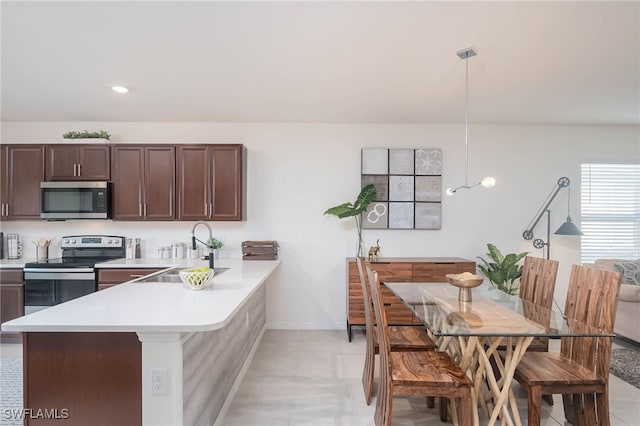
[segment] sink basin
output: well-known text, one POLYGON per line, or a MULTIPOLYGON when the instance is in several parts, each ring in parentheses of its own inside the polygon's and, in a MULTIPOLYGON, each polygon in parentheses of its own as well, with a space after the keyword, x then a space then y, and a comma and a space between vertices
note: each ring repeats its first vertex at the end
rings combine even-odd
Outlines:
MULTIPOLYGON (((165 272, 155 275, 142 278, 136 282, 162 282, 181 283, 182 281, 179 275, 179 271, 188 268, 173 268, 165 272)), ((225 272, 231 268, 225 267, 221 267, 219 268, 214 268, 214 277, 219 275, 225 272)))

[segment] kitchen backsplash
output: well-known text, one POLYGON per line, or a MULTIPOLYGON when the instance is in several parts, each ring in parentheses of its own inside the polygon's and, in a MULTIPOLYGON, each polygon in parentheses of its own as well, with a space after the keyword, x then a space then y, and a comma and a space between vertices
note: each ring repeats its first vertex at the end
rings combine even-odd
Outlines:
MULTIPOLYGON (((141 257, 146 258, 159 258, 158 247, 169 246, 174 243, 181 243, 191 244, 191 232, 194 222, 118 222, 98 220, 71 220, 67 221, 30 221, 2 222, 2 229, 3 233, 18 233, 23 242, 24 252, 22 258, 26 260, 36 260, 36 244, 40 238, 53 239, 49 247, 49 258, 56 258, 61 256, 60 242, 63 236, 95 234, 100 235, 110 235, 141 239, 141 257)), ((214 237, 222 241, 224 245, 219 252, 219 258, 242 258, 241 242, 249 238, 256 239, 256 235, 245 235, 246 231, 242 229, 230 229, 228 224, 221 225, 216 222, 206 222, 211 226, 214 237)), ((199 227, 194 235, 199 239, 205 242, 208 238, 208 233, 205 227, 199 227)), ((239 224, 233 224, 230 228, 240 228, 239 224)), ((207 250, 202 246, 203 252, 207 250)))

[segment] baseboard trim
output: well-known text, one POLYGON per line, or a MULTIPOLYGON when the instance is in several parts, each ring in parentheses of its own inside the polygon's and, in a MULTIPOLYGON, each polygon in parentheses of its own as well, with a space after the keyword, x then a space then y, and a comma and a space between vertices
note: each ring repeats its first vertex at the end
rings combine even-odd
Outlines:
POLYGON ((267 329, 280 330, 345 330, 346 333, 346 324, 324 323, 315 323, 281 322, 268 322, 266 325, 267 329))

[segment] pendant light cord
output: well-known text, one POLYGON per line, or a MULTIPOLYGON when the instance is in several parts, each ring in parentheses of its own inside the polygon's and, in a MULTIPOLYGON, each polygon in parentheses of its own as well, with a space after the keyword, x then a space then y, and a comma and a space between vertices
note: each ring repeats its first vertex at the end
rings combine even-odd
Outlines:
POLYGON ((468 143, 468 61, 469 63, 468 56, 465 60, 465 187, 469 187, 468 180, 468 150, 469 152, 468 143))

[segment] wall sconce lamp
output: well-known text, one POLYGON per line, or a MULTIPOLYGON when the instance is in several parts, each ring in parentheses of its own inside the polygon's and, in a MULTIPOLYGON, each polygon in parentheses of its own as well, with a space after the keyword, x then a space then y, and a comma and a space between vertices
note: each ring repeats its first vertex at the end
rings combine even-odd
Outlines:
POLYGON ((486 188, 491 188, 496 185, 496 180, 492 177, 488 176, 484 178, 479 182, 469 186, 468 179, 468 145, 469 147, 468 138, 468 60, 469 58, 477 55, 476 51, 472 48, 468 48, 457 52, 456 53, 459 58, 466 61, 465 62, 466 71, 465 69, 465 179, 464 184, 454 188, 449 187, 446 191, 446 195, 451 196, 461 189, 470 189, 480 185, 486 188))
POLYGON ((545 213, 547 218, 546 243, 543 239, 538 238, 533 241, 533 246, 538 249, 543 249, 546 245, 546 259, 550 259, 550 212, 549 207, 561 189, 566 187, 569 191, 568 200, 568 210, 566 222, 561 225, 555 233, 558 235, 583 235, 579 228, 573 223, 570 214, 570 180, 566 177, 561 177, 556 184, 547 198, 526 229, 523 233, 523 238, 530 241, 533 237, 533 231, 540 220, 545 213))

